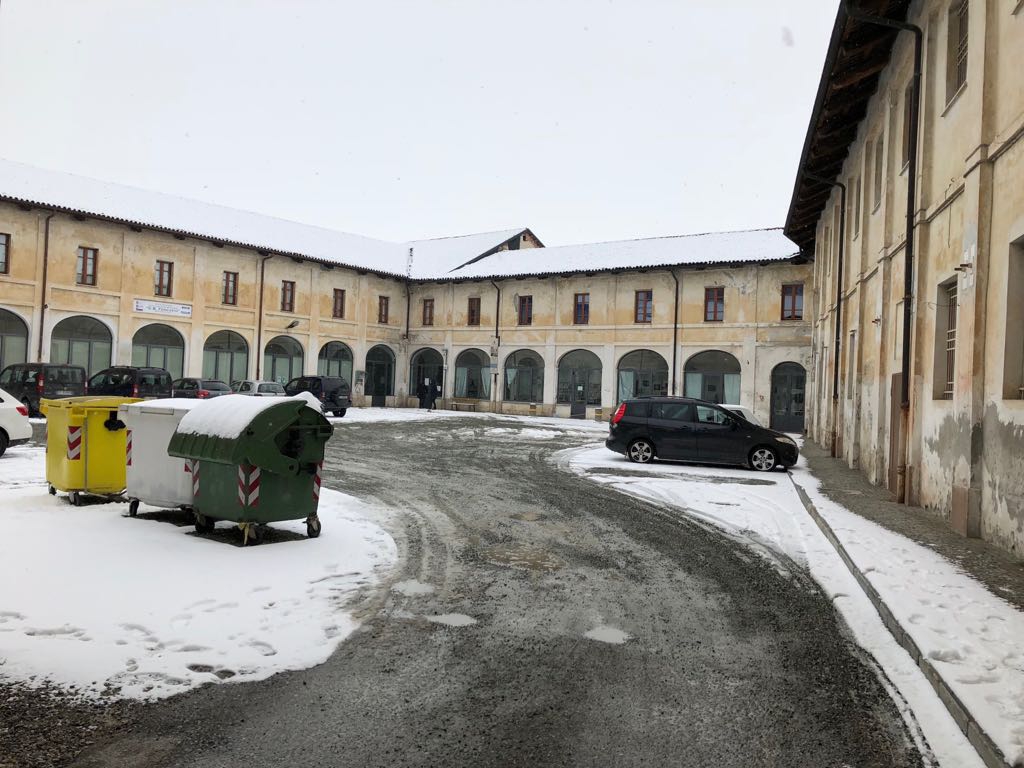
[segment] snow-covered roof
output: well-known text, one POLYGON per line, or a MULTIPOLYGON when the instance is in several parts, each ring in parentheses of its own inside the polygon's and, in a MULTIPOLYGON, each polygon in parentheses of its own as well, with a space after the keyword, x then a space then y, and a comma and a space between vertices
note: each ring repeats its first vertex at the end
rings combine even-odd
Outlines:
POLYGON ((761 229, 641 239, 507 251, 501 251, 476 262, 454 270, 445 275, 445 279, 472 279, 515 276, 608 271, 617 269, 782 261, 798 255, 799 249, 783 233, 781 228, 761 229))
POLYGON ((408 247, 413 246, 413 275, 431 276, 445 273, 500 245, 523 229, 405 243, 394 243, 198 201, 0 159, 0 198, 58 208, 141 226, 268 251, 299 256, 390 275, 403 276, 407 273, 408 247))

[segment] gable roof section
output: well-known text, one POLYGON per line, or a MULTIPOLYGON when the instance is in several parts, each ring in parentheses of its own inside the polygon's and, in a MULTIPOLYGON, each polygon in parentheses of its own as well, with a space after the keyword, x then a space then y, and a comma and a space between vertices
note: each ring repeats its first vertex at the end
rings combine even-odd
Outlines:
POLYGON ((432 278, 487 256, 499 250, 503 245, 529 231, 526 227, 505 230, 415 241, 405 244, 413 249, 413 256, 411 276, 415 279, 423 279, 432 278))
MULTIPOLYGON (((840 5, 835 22, 801 156, 784 231, 809 257, 813 258, 816 225, 833 189, 830 184, 817 180, 813 176, 835 180, 840 172, 866 112, 869 101, 876 91, 880 74, 889 62, 898 30, 858 21, 849 17, 844 5, 840 5)), ((905 21, 910 0, 853 0, 857 9, 869 14, 900 21, 905 21)))

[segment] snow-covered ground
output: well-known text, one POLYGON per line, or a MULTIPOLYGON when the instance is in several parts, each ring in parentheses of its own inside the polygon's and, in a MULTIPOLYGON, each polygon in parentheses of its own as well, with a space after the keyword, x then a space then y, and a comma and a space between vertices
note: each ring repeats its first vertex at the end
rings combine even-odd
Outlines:
MULTIPOLYGON (((928 763, 950 768, 981 768, 982 762, 915 663, 884 626, 876 610, 836 552, 806 512, 787 473, 757 473, 749 470, 660 463, 639 466, 597 444, 556 453, 556 461, 568 470, 626 493, 664 506, 720 529, 727 535, 750 546, 775 563, 792 562, 807 569, 840 611, 858 644, 871 654, 880 667, 883 683, 888 687, 928 763)), ((901 544, 882 536, 866 539, 863 556, 891 566, 890 553, 902 551, 905 559, 915 559, 914 547, 935 556, 907 539, 888 534, 901 544), (881 549, 872 555, 871 543, 881 549)), ((909 577, 902 579, 896 569, 891 571, 906 592, 917 592, 935 599, 934 586, 909 577)), ((1020 662, 1020 644, 1007 641, 1008 635, 1000 638, 1006 663, 1020 662)), ((1012 725, 1009 719, 985 722, 993 738, 1012 725)), ((1012 608, 1004 604, 990 623, 1011 622, 1012 608)), ((815 483, 802 462, 792 473, 805 485, 815 483)), ((860 530, 874 525, 846 512, 861 523, 860 530)), ((1023 689, 1004 677, 1010 691, 1023 689)), ((1018 714, 1015 726, 1023 724, 1018 714)))
MULTIPOLYGON (((345 416, 341 418, 335 418, 328 415, 328 420, 335 426, 343 426, 348 423, 388 423, 414 421, 442 421, 456 418, 480 420, 483 424, 494 423, 496 429, 500 429, 498 422, 514 423, 527 427, 551 429, 573 432, 608 433, 608 423, 587 420, 552 417, 522 416, 465 411, 439 410, 429 411, 425 409, 411 408, 384 408, 360 407, 348 409, 345 416)), ((510 433, 518 429, 505 428, 510 433)))
POLYGON ((324 488, 318 509, 324 531, 318 539, 306 539, 304 521, 273 524, 274 529, 295 533, 295 538, 247 548, 193 534, 195 528, 145 516, 154 509, 143 506, 137 519, 127 517, 127 504, 115 503, 72 507, 65 498, 48 496, 44 478, 44 450, 39 446, 12 448, 0 461, 0 671, 0 676, 21 680, 46 680, 91 696, 108 691, 126 697, 153 699, 178 693, 208 682, 259 680, 283 670, 305 668, 321 663, 357 625, 347 608, 363 587, 371 587, 398 557, 394 540, 374 522, 382 514, 355 498, 324 488))

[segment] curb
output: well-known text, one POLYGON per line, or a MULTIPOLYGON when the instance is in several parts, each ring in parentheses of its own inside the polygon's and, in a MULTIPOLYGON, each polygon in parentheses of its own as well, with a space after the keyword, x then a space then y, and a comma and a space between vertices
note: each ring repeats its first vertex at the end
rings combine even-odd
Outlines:
POLYGON ((898 621, 878 592, 855 563, 828 523, 820 514, 802 487, 789 476, 805 509, 834 548, 875 608, 886 627, 895 639, 907 652, 922 671, 934 690, 987 768, 1020 768, 1021 763, 1011 766, 1001 751, 942 678, 930 661, 922 654, 907 631, 898 621))

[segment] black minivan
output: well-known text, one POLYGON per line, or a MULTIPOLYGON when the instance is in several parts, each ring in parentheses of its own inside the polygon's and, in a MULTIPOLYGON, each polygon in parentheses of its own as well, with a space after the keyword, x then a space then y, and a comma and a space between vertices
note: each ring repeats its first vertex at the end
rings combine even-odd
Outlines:
POLYGON ((83 366, 51 363, 21 363, 8 366, 0 374, 0 388, 6 391, 27 407, 30 415, 38 415, 40 398, 55 399, 86 395, 86 372, 83 366))
POLYGON ((315 395, 321 402, 323 412, 330 412, 337 417, 343 417, 351 404, 350 396, 351 392, 349 383, 343 377, 321 376, 303 376, 291 380, 285 386, 285 391, 288 396, 294 396, 301 392, 309 392, 315 395))
POLYGON ((711 464, 743 465, 761 472, 795 465, 799 455, 798 446, 792 438, 782 433, 753 424, 716 404, 688 398, 672 397, 654 397, 624 401, 617 409, 611 420, 606 448, 624 454, 632 462, 647 463, 655 458, 711 464))
POLYGON ((116 366, 101 371, 88 380, 88 391, 89 395, 100 395, 143 398, 170 398, 172 378, 169 372, 163 368, 116 366))

